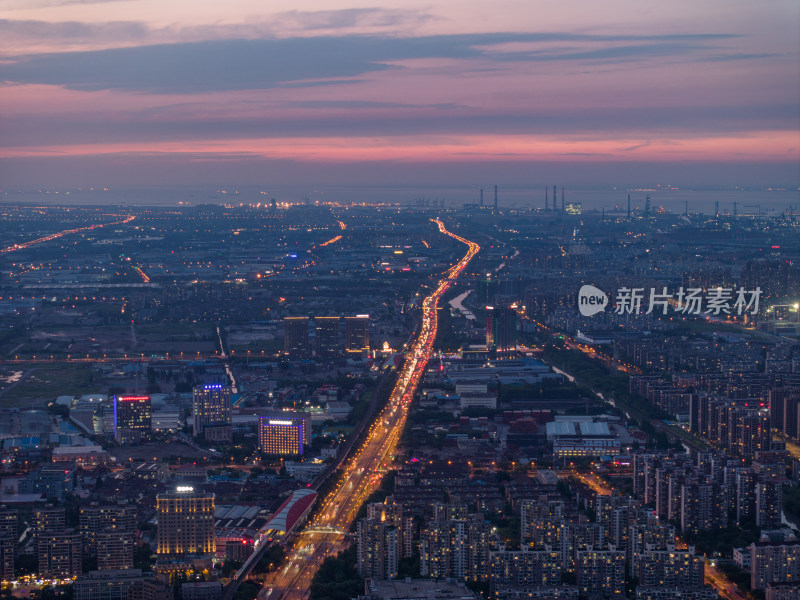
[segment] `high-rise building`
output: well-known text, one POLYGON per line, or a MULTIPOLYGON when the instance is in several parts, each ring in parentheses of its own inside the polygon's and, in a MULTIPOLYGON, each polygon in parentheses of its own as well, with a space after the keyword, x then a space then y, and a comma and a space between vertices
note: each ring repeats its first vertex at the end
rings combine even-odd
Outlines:
POLYGON ((579 593, 583 596, 610 598, 622 598, 625 593, 625 552, 613 550, 585 550, 576 552, 576 571, 579 593))
POLYGON ((135 549, 135 531, 125 530, 108 530, 95 535, 95 545, 98 570, 107 570, 128 569, 133 568, 133 564, 135 549))
POLYGON ((720 485, 715 483, 702 483, 698 481, 688 481, 681 486, 681 508, 680 517, 682 530, 697 532, 728 527, 728 512, 724 504, 724 499, 720 485))
POLYGON ((14 563, 17 541, 19 537, 18 524, 18 514, 16 510, 6 508, 5 506, 0 506, 0 579, 7 581, 14 580, 14 563))
POLYGON ((628 560, 628 572, 630 577, 637 577, 640 562, 645 553, 657 550, 666 550, 675 546, 676 538, 675 528, 661 520, 650 512, 646 511, 640 514, 639 518, 634 518, 634 523, 629 526, 627 550, 628 560))
POLYGON ((276 413, 259 417, 259 448, 261 452, 274 455, 286 456, 303 454, 304 445, 310 443, 310 420, 307 414, 292 412, 276 412, 276 413))
POLYGON ((674 546, 664 550, 647 550, 639 556, 637 574, 639 585, 647 587, 667 586, 673 588, 688 589, 701 588, 704 584, 704 557, 695 554, 692 547, 687 550, 676 550, 674 546))
POLYGON ((231 401, 232 389, 228 386, 220 384, 197 385, 193 389, 192 418, 194 436, 204 435, 205 439, 209 441, 230 441, 232 437, 231 401))
POLYGON ((486 340, 487 348, 491 351, 506 351, 516 349, 516 311, 509 307, 487 307, 486 334, 486 340))
POLYGON ((197 555, 208 554, 215 552, 214 507, 214 493, 196 492, 190 487, 178 487, 176 492, 157 495, 156 506, 158 522, 157 535, 157 554, 170 555, 195 554, 197 555))
POLYGON ((300 357, 304 357, 310 355, 309 340, 309 321, 308 317, 284 317, 284 353, 291 356, 300 357))
POLYGON ((402 507, 395 502, 393 496, 389 496, 381 503, 371 503, 367 505, 367 518, 385 522, 398 528, 400 535, 400 554, 401 558, 412 556, 413 552, 414 525, 413 518, 409 515, 404 515, 402 507))
POLYGON ((41 579, 67 578, 76 576, 82 573, 81 550, 81 538, 77 532, 67 530, 63 532, 38 536, 36 541, 39 566, 38 574, 41 579))
POLYGON ((506 593, 512 590, 532 590, 538 588, 547 588, 559 586, 561 582, 562 558, 560 553, 552 550, 542 550, 540 551, 502 551, 490 553, 492 587, 494 592, 500 592, 501 597, 506 593))
POLYGON ((751 579, 751 589, 765 589, 769 583, 797 583, 800 579, 800 542, 791 542, 783 544, 754 543, 750 545, 751 579))
POLYGON ((82 539, 84 551, 93 555, 97 552, 96 541, 98 535, 107 532, 127 532, 133 539, 136 529, 136 506, 131 504, 125 505, 100 505, 95 502, 87 506, 81 506, 79 516, 79 529, 82 539))
POLYGON ((169 600, 173 599, 172 587, 155 579, 152 574, 144 575, 140 569, 126 569, 122 570, 92 571, 77 577, 73 585, 74 600, 169 600))
POLYGON ((757 526, 766 529, 771 529, 780 527, 781 523, 782 507, 782 493, 783 483, 780 481, 762 481, 755 484, 755 520, 757 526))
POLYGON ((357 526, 357 567, 359 575, 366 578, 377 579, 394 579, 397 575, 401 547, 400 532, 398 527, 384 520, 367 518, 359 520, 357 526))
POLYGON ((478 282, 477 299, 480 304, 484 305, 489 305, 494 303, 498 289, 498 282, 491 272, 486 274, 486 278, 481 278, 478 282))
POLYGON ((322 357, 331 357, 339 355, 341 350, 339 339, 340 321, 340 317, 315 317, 316 351, 317 356, 322 357))
POLYGON ((490 563, 489 557, 490 543, 490 524, 471 514, 469 519, 456 519, 429 522, 421 533, 420 548, 421 564, 421 574, 428 577, 439 578, 455 577, 473 580, 484 580, 488 578, 490 563))
POLYGON ((345 317, 345 347, 348 352, 362 352, 369 351, 370 347, 370 337, 369 332, 370 324, 369 315, 357 315, 352 317, 345 317))
POLYGON ((770 420, 766 411, 750 410, 745 410, 733 412, 733 424, 729 428, 729 436, 733 437, 728 445, 730 450, 744 458, 750 460, 754 459, 756 451, 769 451, 771 446, 770 420))
POLYGON ((752 519, 755 513, 755 477, 751 469, 747 468, 740 468, 735 471, 734 484, 735 512, 737 523, 752 519))
POLYGON ((787 436, 797 439, 799 430, 798 425, 798 406, 800 406, 800 388, 787 386, 770 389, 768 396, 769 402, 770 424, 772 428, 778 430, 787 436))
POLYGON ((114 437, 119 444, 138 444, 148 440, 152 427, 152 419, 151 400, 149 395, 139 396, 114 396, 114 437))
POLYGON ((35 538, 64 532, 66 527, 66 519, 64 507, 55 507, 51 505, 47 505, 43 507, 34 509, 32 514, 33 522, 33 534, 35 538))

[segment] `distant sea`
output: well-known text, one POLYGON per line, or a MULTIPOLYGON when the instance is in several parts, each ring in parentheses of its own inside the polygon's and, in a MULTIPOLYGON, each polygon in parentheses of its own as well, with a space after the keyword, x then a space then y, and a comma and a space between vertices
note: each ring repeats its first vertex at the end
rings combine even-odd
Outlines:
MULTIPOLYGON (((273 197, 279 202, 397 203, 408 206, 441 206, 452 208, 468 203, 477 204, 479 200, 479 187, 410 186, 332 186, 303 189, 298 186, 272 186, 260 188, 252 186, 204 187, 132 187, 81 189, 0 190, 0 202, 9 204, 18 203, 41 205, 83 205, 94 206, 113 205, 170 206, 210 204, 268 203, 273 197)), ((796 213, 800 213, 800 189, 680 189, 655 186, 651 188, 600 188, 584 187, 564 190, 565 204, 580 204, 584 211, 627 212, 627 198, 630 193, 632 211, 643 211, 648 194, 651 199, 651 210, 682 214, 687 206, 690 213, 713 214, 717 202, 721 213, 744 215, 778 215, 790 208, 796 213)), ((537 187, 498 187, 498 203, 501 208, 545 208, 545 186, 537 187)), ((484 191, 484 205, 492 204, 494 200, 493 186, 485 186, 484 191)), ((552 208, 553 192, 552 185, 547 192, 549 203, 552 208)), ((557 200, 560 207, 562 190, 558 187, 557 200)))

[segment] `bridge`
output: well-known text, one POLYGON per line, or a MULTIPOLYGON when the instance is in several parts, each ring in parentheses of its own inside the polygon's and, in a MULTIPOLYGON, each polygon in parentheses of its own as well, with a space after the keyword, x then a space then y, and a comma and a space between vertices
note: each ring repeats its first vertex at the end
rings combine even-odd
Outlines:
POLYGON ((349 535, 349 532, 331 525, 315 525, 317 526, 307 527, 298 535, 302 535, 318 533, 333 533, 341 535, 349 535))

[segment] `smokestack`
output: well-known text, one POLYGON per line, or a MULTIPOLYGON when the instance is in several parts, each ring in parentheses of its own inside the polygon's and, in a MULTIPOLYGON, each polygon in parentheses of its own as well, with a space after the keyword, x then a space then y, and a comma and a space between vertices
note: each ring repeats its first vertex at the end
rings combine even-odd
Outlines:
POLYGON ((546 185, 545 192, 545 211, 549 211, 549 189, 546 185))
POLYGON ((494 187, 494 209, 497 210, 498 208, 498 187, 496 184, 494 187))
POLYGON ((631 217, 631 199, 630 194, 628 194, 627 199, 627 218, 630 219, 631 217))
POLYGON ((564 190, 564 186, 562 186, 561 205, 562 212, 565 212, 565 201, 564 190))
POLYGON ((484 205, 483 189, 481 186, 480 191, 480 206, 483 207, 484 205))
POLYGON ((719 216, 719 201, 715 201, 715 218, 718 218, 719 216))
POLYGON ((554 211, 557 211, 557 187, 555 184, 553 187, 553 207, 554 211))

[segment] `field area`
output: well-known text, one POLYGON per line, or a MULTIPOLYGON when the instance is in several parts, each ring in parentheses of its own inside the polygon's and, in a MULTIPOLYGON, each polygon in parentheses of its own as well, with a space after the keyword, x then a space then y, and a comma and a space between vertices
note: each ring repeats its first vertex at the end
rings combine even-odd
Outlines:
POLYGON ((33 366, 18 366, 22 373, 18 382, 6 385, 0 392, 0 405, 6 408, 18 407, 23 408, 42 408, 55 399, 59 395, 72 395, 89 393, 96 390, 93 381, 93 375, 90 365, 82 365, 61 364, 45 365, 40 364, 33 366))
POLYGON ((179 457, 187 462, 198 459, 211 458, 211 455, 207 452, 199 450, 183 442, 169 442, 165 443, 149 443, 144 445, 132 447, 127 446, 109 449, 109 452, 117 458, 118 463, 122 463, 142 461, 168 460, 170 462, 178 462, 179 457))
POLYGON ((82 316, 75 309, 76 316, 68 322, 57 322, 39 318, 30 329, 0 338, 0 357, 11 359, 54 358, 99 358, 141 354, 147 356, 168 354, 190 356, 199 353, 206 355, 215 353, 217 349, 217 340, 213 323, 208 322, 155 324, 146 323, 102 324, 82 316))

